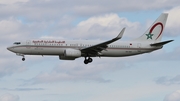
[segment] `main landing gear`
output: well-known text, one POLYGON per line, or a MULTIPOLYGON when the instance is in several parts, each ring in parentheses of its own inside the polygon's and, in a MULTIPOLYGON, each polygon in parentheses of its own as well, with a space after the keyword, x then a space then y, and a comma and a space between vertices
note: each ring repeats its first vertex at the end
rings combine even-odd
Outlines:
POLYGON ((88 57, 89 58, 85 57, 84 64, 87 64, 92 62, 94 60, 92 58, 88 57))

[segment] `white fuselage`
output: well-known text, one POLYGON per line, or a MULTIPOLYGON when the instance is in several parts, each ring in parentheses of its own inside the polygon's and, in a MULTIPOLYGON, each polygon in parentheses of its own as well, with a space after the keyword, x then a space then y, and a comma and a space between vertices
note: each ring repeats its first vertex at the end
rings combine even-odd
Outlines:
MULTIPOLYGON (((20 42, 20 44, 15 44, 7 49, 9 50, 20 55, 54 55, 63 56, 66 49, 75 49, 80 50, 84 48, 92 46, 102 42, 103 41, 95 41, 81 40, 83 41, 77 40, 66 41, 58 40, 28 40, 24 42, 20 42)), ((134 41, 129 42, 125 42, 119 41, 120 42, 115 42, 111 44, 109 44, 107 49, 102 51, 100 54, 100 56, 107 57, 119 57, 135 55, 145 53, 151 52, 158 49, 162 48, 162 46, 160 47, 150 46, 151 43, 145 43, 134 41)), ((86 56, 84 55, 86 54, 81 54, 82 57, 86 56)))
POLYGON ((168 15, 167 13, 162 13, 157 19, 148 29, 143 35, 133 41, 129 41, 125 42, 119 41, 118 40, 122 38, 123 34, 124 34, 125 28, 122 29, 118 35, 110 40, 104 41, 99 41, 79 40, 73 40, 69 41, 65 40, 56 40, 52 39, 48 40, 41 39, 35 40, 29 40, 22 42, 15 42, 13 46, 6 48, 9 50, 17 54, 18 55, 23 56, 22 60, 25 61, 25 55, 54 55, 59 56, 59 59, 64 60, 74 60, 77 58, 81 57, 85 57, 84 63, 87 64, 92 62, 94 60, 90 57, 120 57, 129 56, 152 52, 152 51, 160 49, 166 44, 173 41, 174 40, 170 40, 161 42, 161 41, 163 30, 165 26, 168 15))

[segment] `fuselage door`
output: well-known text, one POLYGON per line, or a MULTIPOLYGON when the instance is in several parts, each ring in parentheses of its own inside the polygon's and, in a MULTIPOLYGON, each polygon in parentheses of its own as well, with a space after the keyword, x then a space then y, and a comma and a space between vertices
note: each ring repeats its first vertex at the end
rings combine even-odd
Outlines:
POLYGON ((25 48, 30 49, 31 48, 30 45, 31 45, 31 41, 29 40, 27 40, 26 43, 27 47, 25 48))
POLYGON ((141 52, 141 43, 138 43, 137 46, 137 51, 140 52, 141 52))

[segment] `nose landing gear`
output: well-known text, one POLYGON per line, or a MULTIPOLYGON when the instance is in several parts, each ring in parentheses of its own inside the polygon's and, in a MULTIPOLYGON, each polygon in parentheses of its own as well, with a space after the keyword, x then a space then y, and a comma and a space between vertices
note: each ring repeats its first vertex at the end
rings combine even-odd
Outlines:
POLYGON ((24 57, 22 59, 22 61, 25 61, 25 55, 24 54, 16 53, 16 55, 24 57))
POLYGON ((88 60, 85 56, 84 64, 87 64, 92 62, 94 60, 92 58, 88 57, 88 60))
POLYGON ((25 61, 25 58, 23 56, 22 61, 25 61))

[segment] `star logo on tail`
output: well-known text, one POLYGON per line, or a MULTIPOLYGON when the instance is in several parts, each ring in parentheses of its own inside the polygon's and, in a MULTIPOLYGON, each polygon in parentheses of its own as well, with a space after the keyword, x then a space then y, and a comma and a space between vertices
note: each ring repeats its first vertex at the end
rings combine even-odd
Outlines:
POLYGON ((150 34, 146 34, 147 38, 148 39, 152 39, 152 36, 155 34, 148 33, 150 34))

